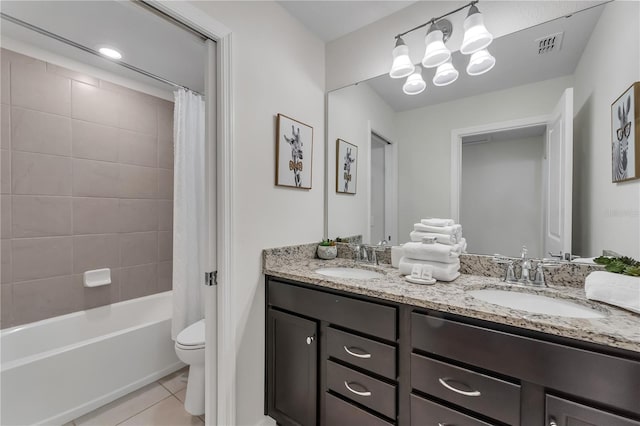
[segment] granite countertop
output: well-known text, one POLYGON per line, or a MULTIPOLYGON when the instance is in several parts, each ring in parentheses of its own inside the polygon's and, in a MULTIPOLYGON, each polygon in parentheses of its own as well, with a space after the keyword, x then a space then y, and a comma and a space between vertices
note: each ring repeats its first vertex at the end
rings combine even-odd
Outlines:
POLYGON ((587 300, 583 288, 567 286, 556 286, 540 289, 507 284, 498 278, 464 274, 451 283, 438 282, 433 285, 420 285, 407 282, 398 270, 387 265, 376 266, 357 264, 352 260, 341 258, 328 261, 281 251, 277 255, 265 253, 263 268, 264 274, 351 293, 493 322, 628 350, 640 352, 640 315, 598 302, 587 300), (525 292, 566 299, 603 312, 607 316, 597 319, 570 318, 529 313, 481 301, 466 293, 467 289, 495 288, 525 292), (317 269, 328 267, 356 267, 381 272, 385 277, 363 280, 327 277, 313 272, 317 269))

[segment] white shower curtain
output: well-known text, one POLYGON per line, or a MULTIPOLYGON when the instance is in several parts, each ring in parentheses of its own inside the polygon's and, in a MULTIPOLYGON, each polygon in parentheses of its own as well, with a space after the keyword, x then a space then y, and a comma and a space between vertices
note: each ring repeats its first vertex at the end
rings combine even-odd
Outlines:
POLYGON ((175 94, 174 125, 174 199, 173 222, 173 305, 172 338, 175 339, 178 333, 191 324, 204 317, 202 290, 204 275, 205 238, 207 234, 205 212, 205 113, 205 105, 202 97, 184 89, 179 89, 175 94))

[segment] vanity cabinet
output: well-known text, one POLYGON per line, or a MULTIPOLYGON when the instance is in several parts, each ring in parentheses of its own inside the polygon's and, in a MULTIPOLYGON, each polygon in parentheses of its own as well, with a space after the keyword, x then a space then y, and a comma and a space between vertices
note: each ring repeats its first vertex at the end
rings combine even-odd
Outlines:
POLYGON ((267 378, 265 412, 282 425, 361 426, 391 425, 408 426, 454 425, 458 426, 503 425, 539 426, 640 426, 640 355, 635 352, 620 350, 543 333, 351 294, 275 278, 267 277, 267 378), (310 345, 306 343, 309 336, 315 337, 310 345))

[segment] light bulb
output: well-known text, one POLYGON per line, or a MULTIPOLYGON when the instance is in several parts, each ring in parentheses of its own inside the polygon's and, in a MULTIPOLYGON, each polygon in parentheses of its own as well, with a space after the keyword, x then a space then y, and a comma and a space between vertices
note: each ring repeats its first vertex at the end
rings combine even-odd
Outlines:
POLYGON ((391 78, 402 78, 408 76, 413 73, 415 68, 409 56, 409 51, 402 38, 398 37, 395 48, 394 48, 392 53, 393 57, 393 62, 389 74, 391 78))
POLYGON ((422 77, 422 67, 418 65, 415 69, 414 73, 409 76, 403 86, 403 92, 408 95, 416 95, 423 92, 426 88, 426 83, 422 77))
POLYGON ((445 86, 450 84, 457 80, 459 73, 453 66, 450 58, 448 61, 438 66, 438 67, 432 81, 435 86, 445 86))
POLYGON ((112 59, 116 59, 117 60, 122 58, 122 54, 118 51, 112 48, 106 47, 102 47, 97 51, 103 55, 112 59))
POLYGON ((472 76, 480 75, 485 73, 492 69, 495 65, 496 61, 494 57, 489 53, 487 49, 483 49, 472 54, 470 58, 469 63, 466 69, 467 73, 472 76))
POLYGON ((468 55, 485 48, 492 42, 493 38, 492 34, 485 28, 483 21, 483 16, 475 5, 470 7, 468 15, 463 24, 464 32, 463 41, 460 50, 461 53, 468 55))
POLYGON ((445 45, 443 40, 444 38, 443 32, 435 26, 433 24, 430 28, 425 37, 425 43, 426 45, 425 54, 422 61, 422 65, 427 68, 435 67, 447 61, 451 56, 451 52, 445 45))

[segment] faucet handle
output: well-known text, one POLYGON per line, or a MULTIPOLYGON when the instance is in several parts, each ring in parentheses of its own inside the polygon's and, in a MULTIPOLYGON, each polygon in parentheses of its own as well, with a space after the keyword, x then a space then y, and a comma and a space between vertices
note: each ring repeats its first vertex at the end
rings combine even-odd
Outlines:
POLYGON ((527 258, 528 250, 524 244, 522 247, 521 255, 521 259, 524 260, 527 258))

